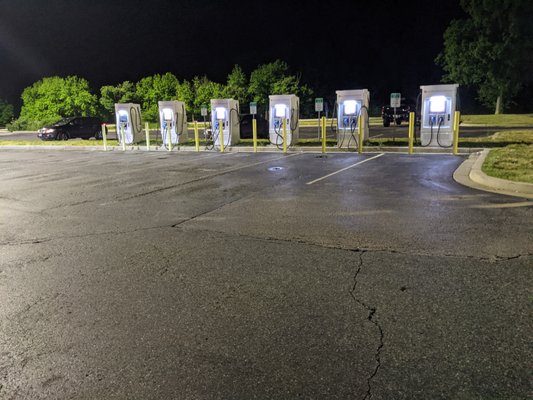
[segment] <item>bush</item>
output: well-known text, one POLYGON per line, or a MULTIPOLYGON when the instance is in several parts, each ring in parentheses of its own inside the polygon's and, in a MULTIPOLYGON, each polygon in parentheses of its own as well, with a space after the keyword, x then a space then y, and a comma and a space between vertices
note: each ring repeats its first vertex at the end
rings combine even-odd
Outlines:
POLYGON ((5 126, 13 120, 14 114, 14 109, 12 105, 1 99, 0 100, 0 126, 5 126))
POLYGON ((23 103, 19 119, 8 126, 10 130, 34 130, 46 125, 57 121, 64 117, 77 116, 96 116, 97 112, 97 97, 90 93, 88 82, 84 79, 74 76, 70 76, 66 78, 54 77, 44 78, 24 90, 21 96, 23 103))
POLYGON ((11 123, 7 124, 7 129, 12 132, 15 131, 34 131, 39 129, 46 125, 54 123, 60 120, 62 118, 51 118, 39 120, 33 119, 29 119, 26 117, 20 117, 11 123))

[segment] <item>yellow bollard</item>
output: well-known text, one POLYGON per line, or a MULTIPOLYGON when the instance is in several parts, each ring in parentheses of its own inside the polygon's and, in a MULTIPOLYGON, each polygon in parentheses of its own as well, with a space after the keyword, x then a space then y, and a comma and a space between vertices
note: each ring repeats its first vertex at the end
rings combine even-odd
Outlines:
POLYGON ((286 118, 283 118, 282 123, 282 130, 283 148, 283 152, 286 153, 287 153, 287 141, 286 122, 286 118))
POLYGON ((321 135, 322 145, 322 153, 326 153, 326 118, 323 116, 321 119, 321 131, 322 137, 321 135))
POLYGON ((103 147, 104 151, 107 151, 107 133, 106 124, 102 124, 101 128, 102 130, 103 147))
POLYGON ((454 116, 454 130, 453 149, 453 153, 454 155, 458 155, 458 151, 459 131, 460 117, 460 113, 459 111, 455 111, 454 116))
POLYGON ((150 149, 150 139, 149 124, 147 121, 145 124, 145 128, 146 146, 146 150, 149 151, 150 149))
POLYGON ((194 121, 194 128, 195 142, 195 146, 196 152, 199 152, 199 138, 198 125, 197 121, 194 121))
POLYGON ((220 147, 220 151, 223 153, 225 149, 224 148, 224 120, 219 120, 219 133, 220 147))
POLYGON ((169 152, 172 151, 171 134, 171 130, 170 125, 171 124, 167 123, 167 140, 168 150, 169 152))
POLYGON ((409 155, 413 154, 414 135, 415 117, 415 113, 410 111, 409 116, 409 120, 408 141, 408 153, 409 155))
POLYGON ((359 138, 358 145, 358 152, 360 155, 363 151, 363 122, 364 122, 362 114, 360 114, 358 118, 358 134, 359 138))
POLYGON ((252 120, 252 124, 253 142, 253 150, 255 154, 257 151, 257 122, 254 115, 254 117, 252 120))
POLYGON ((123 151, 126 151, 125 136, 125 130, 123 125, 121 124, 120 128, 121 132, 121 136, 122 148, 123 151))

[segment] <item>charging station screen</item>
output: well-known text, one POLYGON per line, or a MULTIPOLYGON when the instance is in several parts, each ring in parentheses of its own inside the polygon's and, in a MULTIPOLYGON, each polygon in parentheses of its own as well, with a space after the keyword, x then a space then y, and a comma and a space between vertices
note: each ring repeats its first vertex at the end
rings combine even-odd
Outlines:
POLYGON ((171 121, 173 118, 173 113, 171 109, 167 108, 166 108, 162 110, 163 115, 163 119, 166 121, 171 121))
POLYGON ((356 113, 357 109, 357 101, 355 100, 347 100, 345 101, 344 102, 344 114, 347 115, 352 115, 356 113))
POLYGON ((433 113, 444 113, 446 108, 446 97, 444 96, 431 96, 429 100, 429 104, 430 112, 433 113))
POLYGON ((286 115, 286 105, 282 104, 276 104, 275 106, 274 104, 275 112, 275 117, 278 118, 284 118, 286 115))
POLYGON ((121 110, 118 112, 119 116, 119 122, 122 123, 127 123, 128 121, 128 113, 126 111, 122 110, 121 110))
POLYGON ((225 120, 226 116, 226 109, 222 107, 216 107, 215 110, 215 115, 217 120, 225 120))

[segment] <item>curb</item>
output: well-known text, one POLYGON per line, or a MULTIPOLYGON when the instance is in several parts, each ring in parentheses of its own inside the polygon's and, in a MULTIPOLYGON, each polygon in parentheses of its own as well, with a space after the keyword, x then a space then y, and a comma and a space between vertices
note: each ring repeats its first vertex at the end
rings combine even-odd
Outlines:
POLYGON ((483 151, 473 154, 459 166, 453 175, 455 181, 463 185, 476 189, 504 195, 533 199, 533 184, 517 182, 491 177, 482 172, 481 168, 490 150, 485 148, 483 151))

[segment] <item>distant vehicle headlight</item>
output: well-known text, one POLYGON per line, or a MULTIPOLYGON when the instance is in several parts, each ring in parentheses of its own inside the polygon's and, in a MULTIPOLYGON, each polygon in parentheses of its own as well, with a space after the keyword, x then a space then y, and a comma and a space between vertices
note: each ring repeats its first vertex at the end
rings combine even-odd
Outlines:
POLYGON ((55 131, 55 129, 51 128, 47 128, 49 129, 43 129, 43 131, 41 132, 46 133, 54 133, 55 131))

